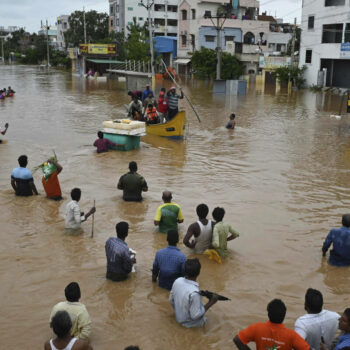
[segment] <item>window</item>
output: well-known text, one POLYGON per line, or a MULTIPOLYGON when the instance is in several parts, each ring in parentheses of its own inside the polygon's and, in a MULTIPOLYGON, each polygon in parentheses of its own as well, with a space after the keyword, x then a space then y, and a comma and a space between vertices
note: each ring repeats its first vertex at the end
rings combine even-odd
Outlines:
POLYGON ((337 24, 323 25, 322 42, 323 43, 341 43, 342 41, 343 24, 341 23, 342 24, 337 24))
POLYGON ((110 22, 110 26, 113 27, 113 19, 111 19, 110 22))
POLYGON ((178 6, 174 5, 168 5, 168 11, 171 12, 178 12, 178 6))
POLYGON ((119 13, 119 5, 116 5, 116 11, 115 9, 116 13, 119 13))
POLYGON ((193 19, 197 18, 196 17, 196 10, 194 9, 191 10, 192 18, 193 19))
POLYGON ((113 14, 114 12, 114 6, 112 6, 114 5, 110 6, 110 14, 113 14))
POLYGON ((247 32, 244 36, 244 43, 247 44, 255 44, 255 37, 253 33, 249 32, 247 32))
POLYGON ((143 21, 143 17, 139 17, 138 19, 139 21, 143 21))
POLYGON ((119 19, 116 19, 115 22, 116 26, 119 26, 119 19))
POLYGON ((211 11, 205 11, 204 18, 211 18, 211 11))
POLYGON ((154 23, 157 27, 157 25, 160 26, 164 26, 165 24, 165 19, 158 18, 154 20, 154 23))
POLYGON ((63 24, 63 28, 66 29, 67 29, 67 22, 64 22, 63 24))
POLYGON ((187 10, 181 10, 182 16, 182 20, 187 20, 187 10))
POLYGON ((325 0, 325 4, 326 8, 328 6, 341 6, 345 5, 345 0, 325 0))
POLYGON ((195 50, 195 35, 193 34, 191 34, 191 41, 192 49, 195 50))
POLYGON ((133 7, 128 7, 127 10, 129 11, 133 11, 133 7))
POLYGON ((308 29, 314 29, 314 16, 309 16, 308 19, 308 29))
POLYGON ((305 63, 311 63, 312 61, 312 50, 306 50, 305 61, 305 63))
POLYGON ((186 46, 187 44, 187 39, 186 35, 181 35, 181 40, 182 46, 186 46))
POLYGON ((154 10, 158 12, 160 11, 164 12, 165 10, 165 5, 155 4, 154 10))
POLYGON ((168 24, 167 22, 168 26, 177 26, 178 25, 178 21, 173 19, 168 19, 168 24))
POLYGON ((205 41, 208 42, 215 42, 215 40, 216 36, 212 35, 205 35, 205 41))
POLYGON ((225 36, 225 46, 229 40, 229 42, 234 42, 234 38, 236 37, 233 36, 225 36))
POLYGON ((346 23, 345 32, 344 39, 344 43, 349 43, 350 41, 350 23, 346 23))

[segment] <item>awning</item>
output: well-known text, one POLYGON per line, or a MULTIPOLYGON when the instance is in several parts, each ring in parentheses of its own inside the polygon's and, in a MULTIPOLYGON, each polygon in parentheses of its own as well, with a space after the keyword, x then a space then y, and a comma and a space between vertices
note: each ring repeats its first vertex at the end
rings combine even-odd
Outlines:
POLYGON ((191 60, 192 59, 178 59, 174 62, 177 64, 187 65, 191 60))
POLYGON ((87 61, 95 63, 106 64, 121 64, 126 62, 114 60, 102 59, 87 59, 87 61))

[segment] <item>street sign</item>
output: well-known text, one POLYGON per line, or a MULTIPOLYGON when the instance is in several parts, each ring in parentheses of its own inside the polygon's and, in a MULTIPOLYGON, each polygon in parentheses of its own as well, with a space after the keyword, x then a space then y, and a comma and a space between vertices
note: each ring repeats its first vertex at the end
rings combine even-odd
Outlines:
POLYGON ((340 58, 350 58, 350 43, 341 43, 340 52, 340 58))

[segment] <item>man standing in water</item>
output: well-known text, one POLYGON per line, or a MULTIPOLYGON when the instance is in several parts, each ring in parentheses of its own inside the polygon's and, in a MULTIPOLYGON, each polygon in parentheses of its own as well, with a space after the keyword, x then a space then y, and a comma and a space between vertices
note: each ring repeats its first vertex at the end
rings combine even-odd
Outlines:
POLYGON ((178 230, 178 223, 182 223, 184 221, 180 207, 177 203, 171 202, 172 198, 172 193, 169 191, 164 191, 162 197, 164 204, 160 205, 157 209, 156 214, 154 220, 154 224, 159 227, 159 232, 166 233, 170 230, 178 230))
POLYGON ((25 167, 28 165, 28 159, 26 155, 21 155, 18 159, 19 167, 15 168, 12 173, 11 178, 11 185, 15 192, 17 196, 32 196, 33 194, 38 195, 38 194, 33 178, 31 171, 25 167))
POLYGON ((142 191, 147 192, 148 188, 146 180, 140 175, 137 172, 138 167, 137 166, 137 162, 133 161, 129 163, 129 172, 121 176, 118 183, 117 188, 123 191, 123 199, 126 201, 135 201, 137 202, 142 201, 142 191))
MULTIPOLYGON (((0 127, 0 134, 5 135, 9 126, 8 122, 7 124, 6 122, 5 127, 4 129, 0 127)), ((2 141, 0 138, 0 143, 2 143, 2 141)))
POLYGON ((205 204, 201 204, 197 206, 196 210, 198 217, 198 221, 190 225, 187 231, 187 233, 182 242, 189 248, 194 249, 195 253, 201 254, 207 249, 209 249, 211 245, 213 232, 214 223, 206 218, 208 214, 209 210, 208 206, 205 204), (191 241, 192 236, 195 238, 191 241))
POLYGON ((330 252, 329 264, 336 266, 349 266, 350 264, 350 214, 345 214, 342 218, 342 228, 335 228, 330 231, 325 240, 322 248, 323 256, 325 256, 328 249, 333 243, 333 248, 330 252))

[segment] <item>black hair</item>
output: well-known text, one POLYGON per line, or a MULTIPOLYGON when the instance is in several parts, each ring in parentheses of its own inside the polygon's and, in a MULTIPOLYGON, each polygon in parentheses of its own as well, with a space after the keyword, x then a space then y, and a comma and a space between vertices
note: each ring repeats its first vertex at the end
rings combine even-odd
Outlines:
POLYGON ((69 334, 72 327, 72 322, 68 312, 63 310, 64 311, 58 311, 53 317, 51 321, 50 326, 51 327, 58 338, 63 338, 69 334))
POLYGON ((78 302, 81 297, 81 293, 79 284, 76 282, 72 282, 66 286, 65 291, 65 296, 68 302, 78 302))
POLYGON ((344 214, 342 217, 342 225, 345 227, 349 228, 350 226, 350 214, 344 214))
POLYGON ((141 349, 137 346, 129 346, 124 349, 125 350, 139 350, 141 349))
POLYGON ((129 224, 126 222, 123 221, 118 223, 117 222, 116 227, 117 237, 121 239, 125 239, 126 238, 128 234, 129 224))
POLYGON ((348 320, 348 324, 350 325, 350 308, 346 308, 344 311, 344 313, 348 320))
POLYGON ((219 222, 222 221, 223 218, 225 214, 225 212, 224 208, 218 207, 214 208, 214 209, 212 213, 212 215, 215 221, 219 222))
POLYGON ((128 95, 133 97, 134 95, 132 91, 128 91, 127 95, 128 93, 128 95))
POLYGON ((167 240, 169 244, 169 245, 176 246, 176 245, 179 241, 179 235, 177 230, 172 229, 167 232, 167 240))
POLYGON ((191 278, 197 277, 200 273, 201 267, 201 265, 198 259, 196 258, 194 259, 187 259, 185 263, 185 276, 191 278))
POLYGON ((79 201, 81 197, 81 189, 79 188, 73 188, 71 191, 71 196, 72 200, 74 200, 79 201))
POLYGON ((97 134, 100 139, 104 138, 103 137, 103 132, 102 131, 98 131, 98 133, 97 134))
POLYGON ((153 104, 148 104, 148 108, 153 108, 153 104))
POLYGON ((135 161, 131 161, 129 164, 129 170, 132 171, 137 171, 138 167, 137 168, 137 163, 135 161))
POLYGON ((208 206, 205 204, 199 204, 196 209, 196 212, 199 218, 201 219, 205 219, 207 217, 209 210, 208 206))
POLYGON ((310 313, 312 313, 316 314, 321 312, 322 311, 323 303, 323 297, 321 292, 315 289, 310 288, 306 291, 305 298, 305 305, 310 313))
POLYGON ((166 90, 163 86, 160 91, 164 92, 165 94, 166 90))
POLYGON ((274 299, 267 305, 267 309, 268 315, 270 322, 274 323, 279 324, 283 323, 286 313, 286 307, 282 300, 278 299, 274 299))
POLYGON ((230 119, 235 119, 235 117, 236 117, 234 113, 233 112, 230 116, 230 119))
POLYGON ((21 167, 26 167, 28 163, 28 157, 26 155, 22 155, 18 158, 18 162, 20 166, 21 167))

